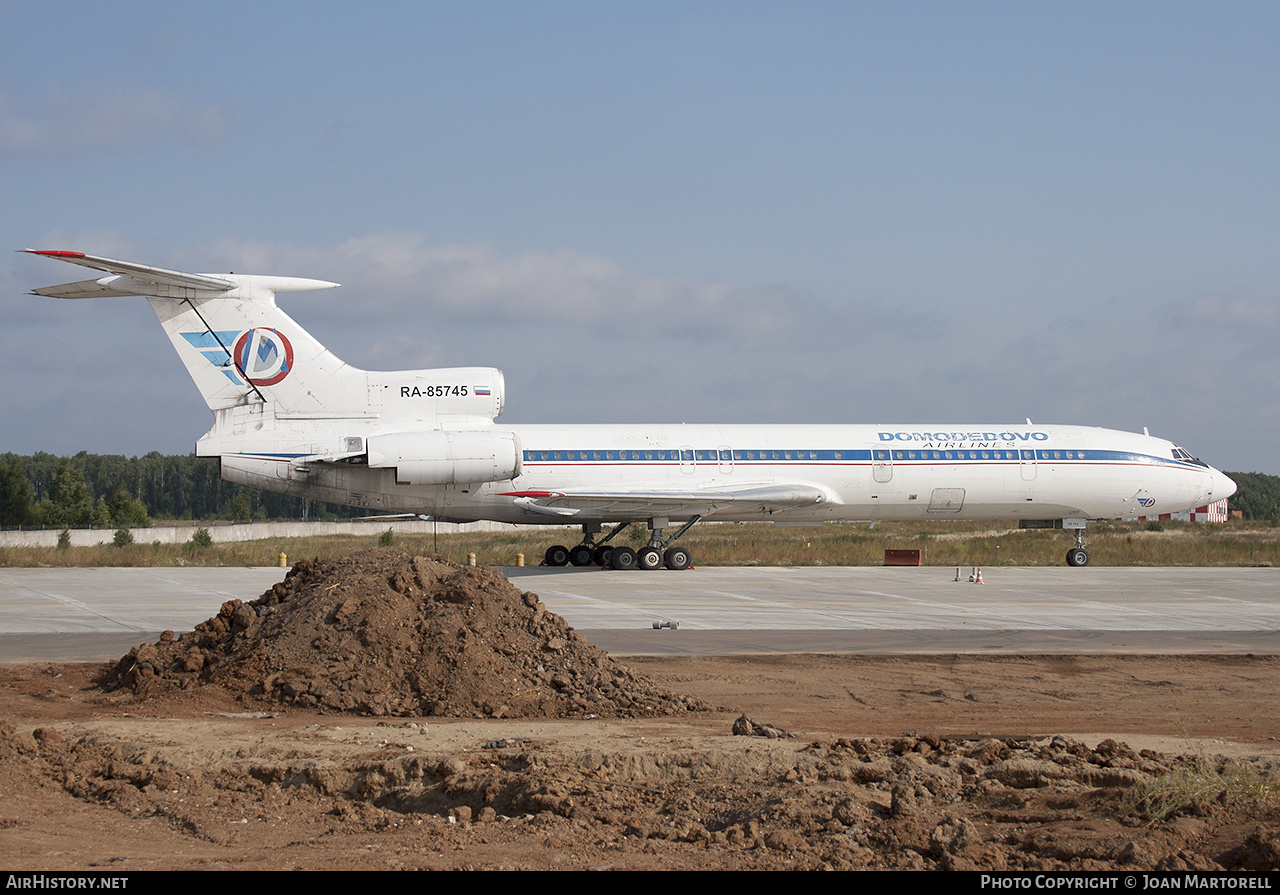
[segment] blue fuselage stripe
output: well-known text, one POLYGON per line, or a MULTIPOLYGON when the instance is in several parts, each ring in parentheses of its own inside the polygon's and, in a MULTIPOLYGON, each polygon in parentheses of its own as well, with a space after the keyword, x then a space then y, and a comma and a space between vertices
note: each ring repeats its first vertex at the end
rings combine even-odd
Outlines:
POLYGON ((1193 470, 1202 467, 1174 459, 1126 451, 1037 448, 1033 449, 972 449, 924 450, 913 449, 785 450, 655 450, 524 450, 523 461, 528 466, 565 464, 610 466, 625 465, 718 465, 731 464, 748 466, 797 465, 864 465, 870 463, 887 463, 908 465, 967 464, 1079 463, 1113 465, 1118 464, 1156 466, 1193 470))

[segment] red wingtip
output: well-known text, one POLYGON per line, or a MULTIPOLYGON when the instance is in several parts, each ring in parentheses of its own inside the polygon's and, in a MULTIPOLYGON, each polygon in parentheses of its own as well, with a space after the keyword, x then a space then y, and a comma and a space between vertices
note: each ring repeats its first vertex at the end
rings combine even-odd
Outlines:
POLYGON ((84 253, 74 251, 58 250, 39 250, 23 249, 24 252, 40 255, 53 257, 68 258, 85 258, 84 253))

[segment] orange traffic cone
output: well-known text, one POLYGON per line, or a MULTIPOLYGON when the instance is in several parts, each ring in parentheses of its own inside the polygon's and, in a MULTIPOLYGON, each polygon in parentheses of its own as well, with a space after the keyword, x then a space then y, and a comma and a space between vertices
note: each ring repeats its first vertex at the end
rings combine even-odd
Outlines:
POLYGON ((974 584, 983 584, 982 573, 981 567, 978 567, 974 584))

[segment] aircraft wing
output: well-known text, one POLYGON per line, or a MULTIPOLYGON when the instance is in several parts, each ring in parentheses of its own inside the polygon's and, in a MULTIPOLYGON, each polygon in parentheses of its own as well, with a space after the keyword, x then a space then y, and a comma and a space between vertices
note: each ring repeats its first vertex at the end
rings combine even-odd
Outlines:
POLYGON ((745 511, 773 511, 812 506, 826 502, 831 497, 825 489, 809 485, 750 485, 739 488, 685 491, 633 489, 627 490, 581 490, 504 492, 523 508, 534 513, 569 517, 581 514, 617 520, 637 520, 659 516, 682 518, 705 516, 731 507, 745 511))
POLYGON ((37 250, 25 249, 25 252, 53 258, 116 275, 95 280, 89 280, 31 290, 38 295, 62 298, 79 298, 125 296, 147 294, 162 297, 185 297, 193 291, 204 294, 225 292, 236 287, 236 281, 211 276, 173 271, 130 262, 126 262, 70 251, 37 250))
POLYGON ((361 522, 408 521, 432 521, 433 516, 417 513, 399 513, 397 514, 390 514, 356 517, 354 521, 361 522))

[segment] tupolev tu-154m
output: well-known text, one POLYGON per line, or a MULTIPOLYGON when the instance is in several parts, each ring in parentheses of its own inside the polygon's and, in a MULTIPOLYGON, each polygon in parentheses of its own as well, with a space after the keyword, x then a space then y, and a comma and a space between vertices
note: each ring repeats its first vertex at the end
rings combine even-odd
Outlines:
POLYGON ((1058 527, 1076 531, 1066 563, 1080 567, 1090 562, 1083 538, 1087 521, 1183 511, 1230 497, 1234 481, 1167 439, 1080 425, 1020 425, 499 425, 504 405, 504 377, 499 369, 478 367, 382 372, 358 370, 341 361, 277 307, 275 294, 333 288, 339 284, 311 279, 246 275, 185 273, 68 251, 24 250, 106 273, 100 278, 33 290, 35 294, 65 299, 145 295, 213 415, 213 426, 196 443, 196 455, 220 458, 222 478, 259 488, 392 514, 461 522, 484 520, 524 524, 581 525, 581 544, 548 548, 548 565, 600 563, 618 569, 688 568, 693 557, 675 541, 701 520, 800 523, 863 520, 1016 520, 1025 527, 1058 527), (647 525, 649 543, 639 550, 607 543, 628 525, 647 525))

